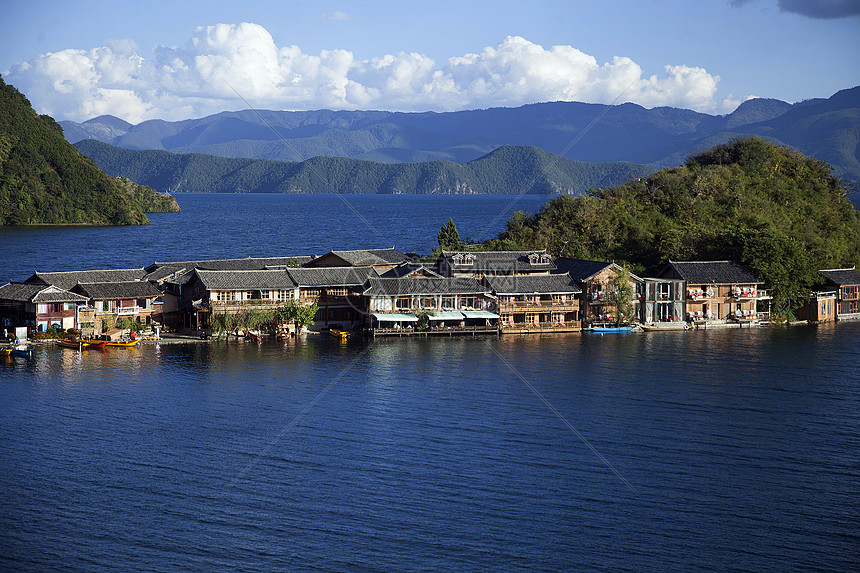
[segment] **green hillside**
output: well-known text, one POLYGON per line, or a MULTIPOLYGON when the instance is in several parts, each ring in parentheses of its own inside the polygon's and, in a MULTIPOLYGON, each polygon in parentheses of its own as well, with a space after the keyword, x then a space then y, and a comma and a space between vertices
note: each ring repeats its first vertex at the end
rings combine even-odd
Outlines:
POLYGON ((860 216, 847 198, 842 181, 832 175, 830 165, 758 138, 743 138, 695 155, 680 167, 659 171, 651 176, 608 189, 598 189, 581 196, 554 198, 534 217, 517 212, 499 237, 487 242, 483 248, 500 249, 547 248, 554 255, 621 262, 648 276, 658 272, 669 261, 735 259, 749 264, 772 286, 777 310, 785 313, 796 307, 820 279, 816 270, 856 265, 860 260, 860 216))
POLYGON ((154 190, 143 188, 130 182, 120 182, 99 170, 91 160, 82 155, 64 139, 62 129, 51 117, 38 115, 24 96, 0 77, 0 225, 63 224, 130 225, 149 223, 144 211, 178 211, 178 205, 172 197, 157 194, 154 190))
POLYGON ((463 165, 448 161, 390 164, 338 157, 317 157, 300 162, 282 162, 270 160, 235 159, 196 154, 175 154, 163 151, 146 151, 118 148, 93 140, 85 140, 74 145, 107 173, 123 176, 156 189, 193 192, 335 193, 428 194, 512 194, 529 193, 546 194, 581 193, 592 187, 618 184, 653 172, 653 168, 629 163, 589 163, 570 160, 530 147, 505 146, 481 158, 463 165))

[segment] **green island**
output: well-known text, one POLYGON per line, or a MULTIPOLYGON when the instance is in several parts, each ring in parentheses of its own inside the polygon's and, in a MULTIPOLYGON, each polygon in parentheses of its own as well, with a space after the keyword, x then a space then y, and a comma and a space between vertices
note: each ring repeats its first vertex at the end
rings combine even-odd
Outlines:
POLYGON ((24 96, 0 77, 0 225, 137 225, 149 223, 146 212, 179 212, 179 206, 173 197, 123 178, 112 177, 99 170, 90 159, 80 153, 64 139, 61 127, 50 116, 37 114, 24 96))

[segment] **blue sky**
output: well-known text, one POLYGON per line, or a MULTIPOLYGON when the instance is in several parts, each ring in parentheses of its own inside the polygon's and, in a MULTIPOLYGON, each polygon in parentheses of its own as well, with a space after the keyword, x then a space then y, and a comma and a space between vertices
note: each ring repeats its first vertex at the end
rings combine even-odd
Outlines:
POLYGON ((28 97, 39 112, 81 121, 107 112, 135 123, 154 118, 176 120, 250 106, 268 109, 380 109, 406 111, 442 111, 518 105, 540 101, 564 100, 606 103, 629 101, 648 107, 667 105, 716 114, 728 113, 748 97, 770 97, 792 102, 823 96, 860 84, 860 0, 747 0, 459 1, 438 0, 433 2, 318 0, 163 2, 5 0, 0 25, 0 74, 28 97))

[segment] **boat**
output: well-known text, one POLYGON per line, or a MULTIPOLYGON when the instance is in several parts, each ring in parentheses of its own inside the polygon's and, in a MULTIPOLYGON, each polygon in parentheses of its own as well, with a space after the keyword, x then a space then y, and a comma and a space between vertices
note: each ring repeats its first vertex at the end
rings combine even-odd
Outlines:
POLYGON ((99 341, 95 340, 90 341, 86 340, 65 339, 57 341, 57 344, 64 347, 84 350, 104 348, 108 342, 103 340, 99 341))
POLYGON ((244 340, 247 342, 254 342, 258 343, 258 344, 262 342, 262 336, 250 332, 246 330, 244 332, 244 340))
POLYGON ((333 337, 338 339, 344 341, 348 339, 349 333, 338 329, 330 329, 329 334, 333 337))
POLYGON ((106 341, 106 347, 117 347, 128 348, 135 347, 140 341, 140 339, 134 339, 132 340, 126 340, 106 341))
POLYGON ((668 323, 664 325, 646 324, 640 324, 640 327, 645 331, 674 331, 689 330, 689 325, 685 322, 683 323, 668 323))
POLYGON ((29 360, 33 358, 33 348, 25 345, 20 345, 16 346, 11 346, 0 349, 0 356, 11 358, 17 357, 29 360))
POLYGON ((607 333, 618 333, 631 332, 638 327, 634 325, 627 325, 623 326, 608 327, 606 326, 594 327, 586 327, 582 329, 593 333, 598 333, 602 334, 607 333))

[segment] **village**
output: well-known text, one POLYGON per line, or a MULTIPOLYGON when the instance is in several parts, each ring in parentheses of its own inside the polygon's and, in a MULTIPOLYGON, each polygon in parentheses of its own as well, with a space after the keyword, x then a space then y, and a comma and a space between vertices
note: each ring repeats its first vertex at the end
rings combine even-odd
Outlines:
MULTIPOLYGON (((49 331, 84 339, 120 340, 137 329, 156 337, 169 333, 203 339, 225 332, 217 328, 217 318, 274 309, 286 304, 317 309, 308 324, 273 323, 252 333, 234 326, 233 333, 251 336, 330 332, 340 336, 392 336, 541 334, 584 331, 604 332, 759 326, 772 320, 767 285, 746 266, 736 261, 670 261, 656 277, 639 278, 613 262, 551 257, 545 250, 489 252, 444 251, 432 262, 394 248, 333 251, 323 255, 166 262, 135 269, 35 272, 25 280, 0 286, 0 323, 10 340, 42 336, 49 331)), ((797 314, 798 320, 813 323, 860 318, 860 272, 853 268, 820 271, 824 281, 797 314)))

